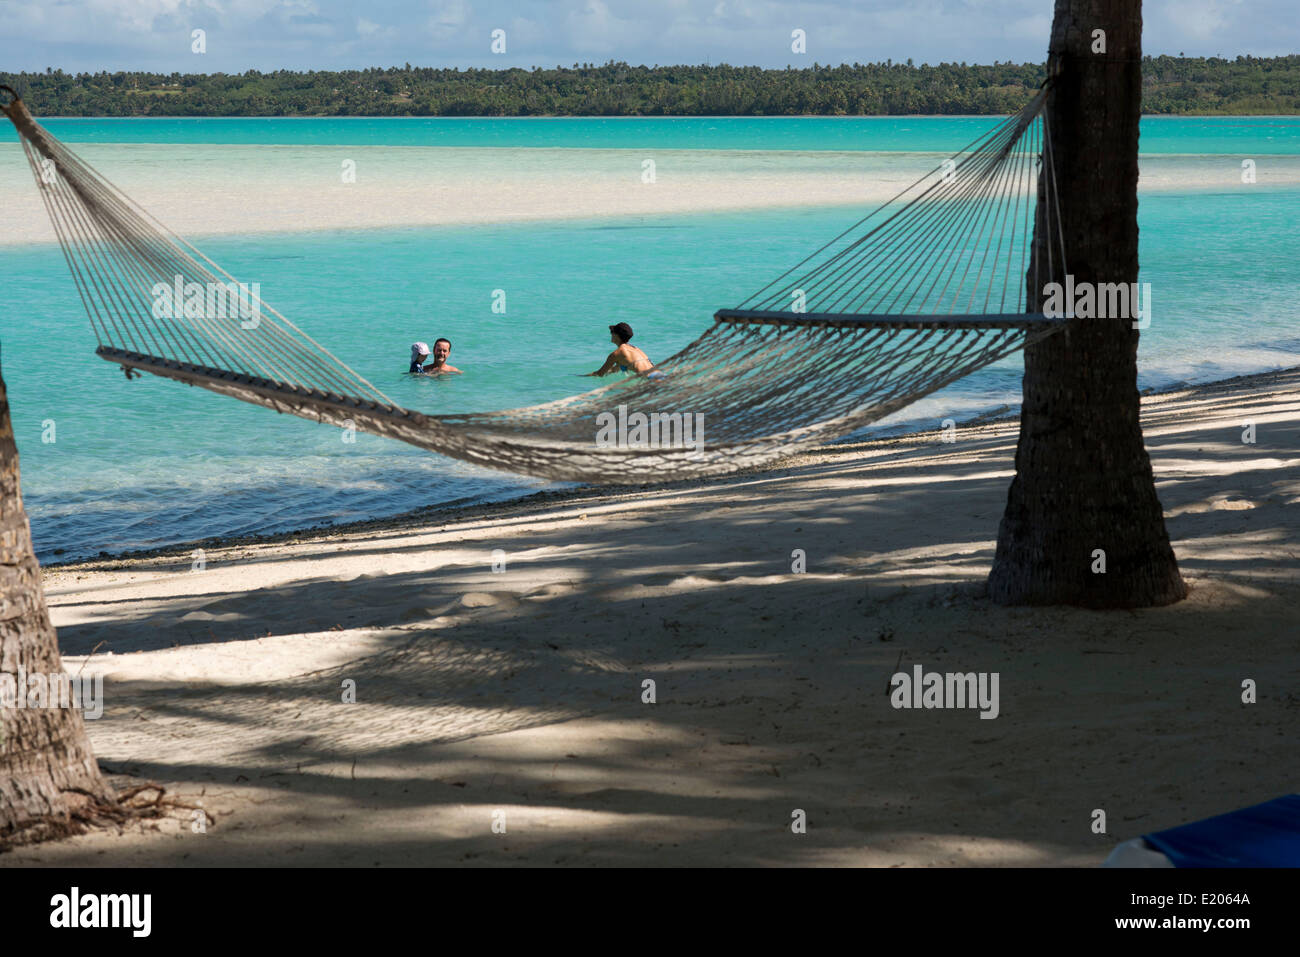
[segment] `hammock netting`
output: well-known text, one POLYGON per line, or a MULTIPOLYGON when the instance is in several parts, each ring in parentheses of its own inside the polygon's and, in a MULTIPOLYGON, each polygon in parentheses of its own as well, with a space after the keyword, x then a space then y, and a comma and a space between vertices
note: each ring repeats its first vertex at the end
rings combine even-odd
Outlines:
POLYGON ((374 433, 490 468, 564 481, 631 483, 680 479, 755 467, 870 424, 1055 330, 1065 323, 1037 312, 1045 283, 1065 279, 1065 255, 1043 89, 1031 102, 733 309, 722 309, 701 337, 656 366, 656 375, 635 375, 587 393, 532 407, 488 413, 431 415, 399 406, 187 242, 166 228, 35 122, 17 95, 4 109, 15 126, 105 360, 143 371, 328 424, 374 433), (641 448, 636 432, 612 444, 598 439, 621 407, 625 421, 657 413, 660 433, 641 448), (183 290, 192 282, 209 291, 200 309, 175 297, 168 308, 158 309, 160 289, 183 290), (703 424, 702 444, 678 429, 685 416, 703 424))

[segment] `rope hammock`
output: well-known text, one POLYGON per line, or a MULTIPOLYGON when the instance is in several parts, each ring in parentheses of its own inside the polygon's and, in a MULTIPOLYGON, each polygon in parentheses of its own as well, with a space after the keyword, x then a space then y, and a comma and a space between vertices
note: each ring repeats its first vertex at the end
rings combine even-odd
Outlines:
POLYGON ((526 408, 488 413, 433 415, 402 408, 125 195, 36 123, 14 91, 4 110, 15 126, 99 345, 95 354, 124 368, 129 379, 140 370, 319 422, 377 434, 490 468, 564 481, 630 483, 687 478, 753 467, 864 427, 1064 326, 1036 311, 1044 284, 1065 278, 1065 254, 1043 88, 1031 102, 734 308, 717 311, 712 328, 647 375, 638 375, 584 394, 526 408), (190 282, 209 292, 199 308, 173 297, 171 308, 158 308, 160 289, 185 289, 190 282), (628 430, 611 442, 599 438, 619 411, 628 430), (702 440, 681 430, 702 422, 702 440))

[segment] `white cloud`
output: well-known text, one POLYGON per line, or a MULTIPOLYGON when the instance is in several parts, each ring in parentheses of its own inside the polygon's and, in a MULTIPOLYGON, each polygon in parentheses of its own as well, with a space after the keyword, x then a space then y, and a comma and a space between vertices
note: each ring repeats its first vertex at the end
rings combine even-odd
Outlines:
POLYGON ((377 40, 389 40, 400 37, 400 32, 396 27, 379 24, 360 16, 356 22, 356 32, 359 37, 364 37, 369 44, 377 40))
POLYGON ((438 0, 430 4, 431 12, 428 21, 431 29, 437 36, 449 36, 464 27, 469 17, 469 9, 464 0, 438 0))
POLYGON ((1165 2, 1164 6, 1166 15, 1177 22, 1185 33, 1199 39, 1204 39, 1214 35, 1225 25, 1229 16, 1229 8, 1239 6, 1239 0, 1181 0, 1176 3, 1165 2))
POLYGON ((1021 17, 1006 23, 1002 30, 1002 35, 1011 39, 1019 39, 1040 42, 1045 56, 1049 41, 1051 28, 1051 17, 1045 14, 1021 17))

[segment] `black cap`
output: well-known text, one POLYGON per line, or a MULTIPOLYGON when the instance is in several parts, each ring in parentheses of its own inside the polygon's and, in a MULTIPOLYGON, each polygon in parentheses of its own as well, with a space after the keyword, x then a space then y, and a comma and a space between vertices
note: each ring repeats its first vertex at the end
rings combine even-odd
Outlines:
POLYGON ((632 326, 625 322, 620 323, 609 326, 610 332, 619 336, 624 343, 632 338, 633 334, 632 326))

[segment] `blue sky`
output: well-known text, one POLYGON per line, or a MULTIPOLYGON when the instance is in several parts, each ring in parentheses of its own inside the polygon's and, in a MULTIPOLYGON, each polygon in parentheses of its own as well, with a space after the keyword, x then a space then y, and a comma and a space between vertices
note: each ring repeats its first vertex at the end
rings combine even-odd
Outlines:
MULTIPOLYGON (((58 67, 69 71, 134 69, 167 72, 235 72, 251 69, 332 69, 401 65, 470 67, 539 66, 621 60, 636 64, 719 63, 777 66, 886 60, 925 62, 1039 61, 1044 58, 1053 0, 827 0, 810 3, 739 0, 285 0, 1 0, 0 62, 8 72, 58 67), (806 56, 791 53, 791 32, 806 31, 806 56), (206 53, 192 52, 192 30, 206 30, 206 53), (505 30, 506 53, 492 53, 492 30, 505 30)), ((1300 21, 1295 0, 1145 0, 1144 50, 1149 53, 1269 56, 1300 52, 1300 21)))

